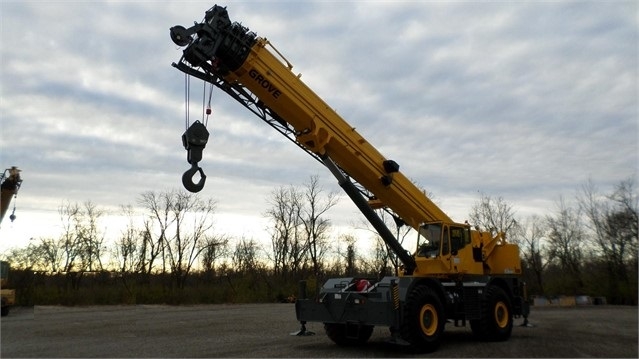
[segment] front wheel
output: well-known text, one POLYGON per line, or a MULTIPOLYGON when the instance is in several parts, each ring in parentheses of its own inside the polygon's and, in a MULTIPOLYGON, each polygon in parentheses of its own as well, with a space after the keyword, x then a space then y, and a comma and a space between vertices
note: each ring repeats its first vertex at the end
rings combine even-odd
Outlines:
POLYGON ((488 287, 486 295, 482 301, 482 319, 471 321, 471 328, 474 334, 482 340, 491 341, 505 341, 511 336, 513 323, 512 307, 510 299, 504 290, 497 286, 492 285, 488 287))
POLYGON ((416 286, 408 296, 406 300, 400 329, 402 338, 409 342, 413 351, 422 352, 433 352, 439 347, 446 320, 444 316, 443 308, 440 298, 433 290, 426 286, 416 286))

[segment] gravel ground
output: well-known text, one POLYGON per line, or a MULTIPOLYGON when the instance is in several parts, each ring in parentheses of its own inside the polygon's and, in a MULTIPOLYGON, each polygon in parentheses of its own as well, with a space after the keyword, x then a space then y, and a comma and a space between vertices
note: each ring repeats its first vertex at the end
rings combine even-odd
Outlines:
MULTIPOLYGON (((9 316, 1 318, 1 358, 18 357, 97 357, 102 358, 125 357, 281 357, 424 357, 424 355, 410 355, 385 341, 389 333, 387 328, 377 327, 367 346, 345 348, 334 345, 325 335, 321 323, 309 323, 306 328, 318 334, 300 337, 288 334, 299 329, 292 304, 250 304, 236 305, 163 306, 159 305, 70 307, 40 306, 33 308, 14 308, 9 316)), ((439 350, 427 357, 563 357, 567 358, 584 357, 638 357, 638 307, 589 306, 572 308, 533 308, 529 320, 533 327, 521 327, 522 320, 517 318, 510 341, 498 343, 477 342, 468 328, 457 328, 447 325, 443 343, 439 350)))

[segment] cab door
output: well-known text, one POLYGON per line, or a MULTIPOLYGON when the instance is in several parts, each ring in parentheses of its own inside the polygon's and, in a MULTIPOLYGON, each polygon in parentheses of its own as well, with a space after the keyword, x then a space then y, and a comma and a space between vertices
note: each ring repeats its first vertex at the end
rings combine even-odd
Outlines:
POLYGON ((451 261, 453 256, 451 254, 450 230, 451 229, 449 225, 445 224, 443 230, 441 246, 441 259, 449 273, 453 267, 451 261))
POLYGON ((448 231, 449 235, 450 257, 449 261, 450 267, 450 272, 455 272, 464 271, 462 265, 463 256, 460 252, 466 245, 470 243, 470 235, 469 228, 465 227, 457 226, 451 226, 448 231))

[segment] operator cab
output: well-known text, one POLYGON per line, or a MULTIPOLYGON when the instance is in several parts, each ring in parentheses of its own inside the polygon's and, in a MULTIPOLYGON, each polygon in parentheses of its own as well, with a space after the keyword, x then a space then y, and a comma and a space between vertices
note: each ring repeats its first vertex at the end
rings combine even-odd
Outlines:
POLYGON ((429 258, 434 258, 441 256, 451 255, 456 256, 459 250, 471 243, 470 226, 465 225, 447 224, 441 222, 425 223, 420 228, 418 233, 417 248, 417 256, 429 258))

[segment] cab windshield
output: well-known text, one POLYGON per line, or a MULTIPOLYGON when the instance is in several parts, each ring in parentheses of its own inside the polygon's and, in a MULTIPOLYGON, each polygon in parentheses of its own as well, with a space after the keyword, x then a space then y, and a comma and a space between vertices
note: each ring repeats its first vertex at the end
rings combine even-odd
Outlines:
POLYGON ((427 257, 435 257, 439 254, 441 239, 442 228, 441 224, 426 224, 421 227, 419 232, 420 238, 417 255, 427 257))

